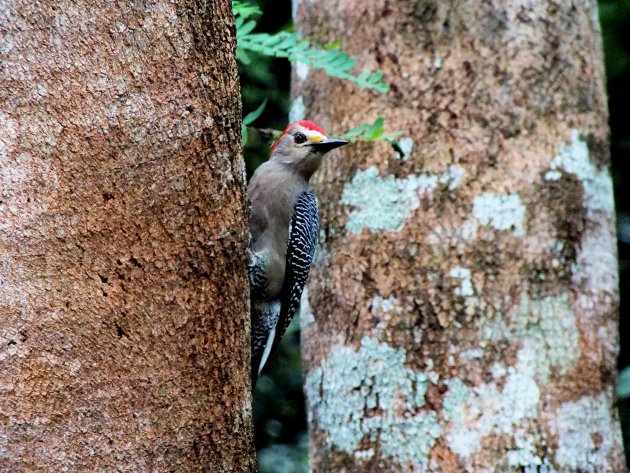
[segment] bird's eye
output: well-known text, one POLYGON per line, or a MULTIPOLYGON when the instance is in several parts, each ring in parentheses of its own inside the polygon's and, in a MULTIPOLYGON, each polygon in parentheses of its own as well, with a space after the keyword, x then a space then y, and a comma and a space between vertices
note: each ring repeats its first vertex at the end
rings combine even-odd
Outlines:
POLYGON ((300 144, 306 142, 307 138, 306 137, 303 133, 299 132, 298 132, 294 134, 294 140, 296 144, 300 144))

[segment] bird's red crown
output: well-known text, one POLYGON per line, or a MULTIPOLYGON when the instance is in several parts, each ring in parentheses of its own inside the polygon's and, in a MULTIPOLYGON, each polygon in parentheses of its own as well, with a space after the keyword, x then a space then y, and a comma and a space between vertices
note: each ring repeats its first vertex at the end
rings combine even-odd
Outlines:
POLYGON ((307 129, 319 132, 320 133, 325 136, 326 136, 326 134, 324 130, 318 125, 311 121, 305 120, 300 120, 289 124, 285 132, 291 127, 295 125, 299 125, 307 129))
POLYGON ((270 150, 270 154, 272 154, 275 148, 279 141, 290 129, 296 125, 299 125, 309 130, 316 131, 320 133, 326 137, 326 133, 320 126, 313 122, 308 120, 300 120, 291 123, 287 125, 285 129, 278 138, 273 144, 270 150))

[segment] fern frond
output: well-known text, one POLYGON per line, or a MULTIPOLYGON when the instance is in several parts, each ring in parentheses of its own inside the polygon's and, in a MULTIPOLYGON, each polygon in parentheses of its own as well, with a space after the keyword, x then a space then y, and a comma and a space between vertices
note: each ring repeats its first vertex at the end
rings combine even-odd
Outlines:
POLYGON ((243 22, 252 17, 261 15, 262 13, 258 6, 254 5, 250 3, 239 0, 234 0, 232 4, 233 13, 237 24, 237 31, 238 29, 238 23, 239 21, 243 22))
POLYGON ((247 127, 250 125, 257 119, 258 119, 263 112, 267 104, 268 98, 265 98, 264 100, 258 108, 244 116, 242 120, 242 140, 243 146, 247 141, 248 134, 247 127))
POLYGON ((388 142, 393 145, 396 143, 396 138, 400 137, 404 133, 401 131, 386 133, 384 126, 384 120, 382 117, 378 117, 373 123, 363 123, 342 135, 342 137, 353 141, 366 141, 370 142, 383 140, 388 142))
POLYGON ((237 30, 237 59, 245 64, 251 63, 247 52, 254 52, 279 58, 285 58, 292 62, 302 63, 312 68, 323 70, 327 75, 347 80, 354 83, 360 87, 374 89, 380 92, 385 92, 389 91, 389 85, 381 80, 383 75, 381 71, 365 71, 357 75, 351 72, 357 61, 339 48, 339 43, 335 42, 321 48, 314 47, 309 41, 292 32, 281 31, 274 34, 260 33, 253 33, 257 22, 252 18, 262 13, 257 7, 239 0, 234 0, 233 9, 237 30))

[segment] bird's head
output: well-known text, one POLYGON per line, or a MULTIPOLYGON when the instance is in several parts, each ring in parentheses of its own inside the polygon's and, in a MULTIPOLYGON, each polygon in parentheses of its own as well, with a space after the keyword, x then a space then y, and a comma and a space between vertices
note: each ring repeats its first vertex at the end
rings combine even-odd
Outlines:
POLYGON ((299 172, 307 179, 316 171, 319 166, 324 155, 329 151, 335 148, 345 145, 349 141, 338 139, 329 139, 321 127, 310 121, 303 120, 290 123, 273 145, 271 149, 271 160, 277 161, 294 168, 299 172))

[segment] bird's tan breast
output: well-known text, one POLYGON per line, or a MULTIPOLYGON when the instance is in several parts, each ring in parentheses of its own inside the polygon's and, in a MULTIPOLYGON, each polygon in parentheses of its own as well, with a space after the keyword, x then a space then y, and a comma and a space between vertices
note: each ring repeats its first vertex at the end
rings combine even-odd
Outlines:
POLYGON ((267 162, 260 166, 252 177, 248 189, 248 197, 252 205, 249 226, 252 237, 252 249, 266 258, 267 265, 268 291, 271 295, 279 294, 284 278, 289 226, 298 196, 308 188, 303 179, 297 179, 292 172, 285 170, 271 162, 267 162))

